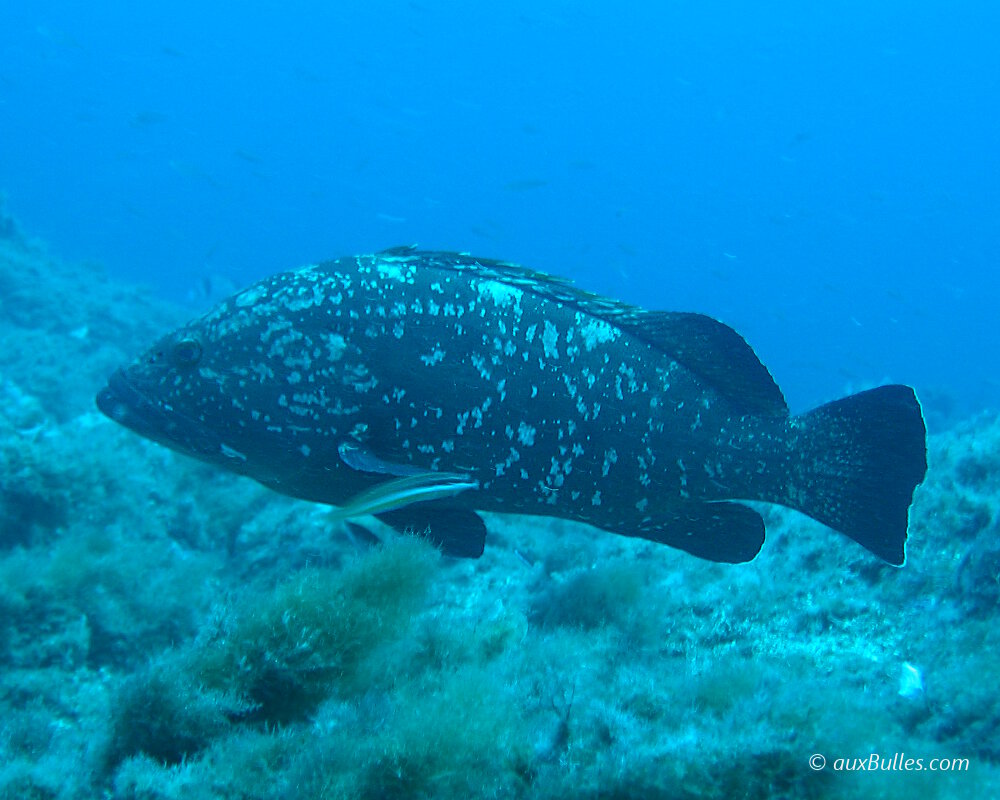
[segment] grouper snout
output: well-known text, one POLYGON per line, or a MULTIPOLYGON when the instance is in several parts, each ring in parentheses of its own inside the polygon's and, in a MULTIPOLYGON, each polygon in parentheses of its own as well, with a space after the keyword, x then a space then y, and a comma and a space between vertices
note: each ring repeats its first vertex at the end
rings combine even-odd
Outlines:
POLYGON ((219 454, 222 444, 220 438, 207 426, 189 418, 158 402, 141 390, 136 379, 130 377, 127 368, 119 368, 108 378, 108 385, 99 391, 94 400, 98 409, 109 418, 140 435, 188 455, 205 459, 219 454))

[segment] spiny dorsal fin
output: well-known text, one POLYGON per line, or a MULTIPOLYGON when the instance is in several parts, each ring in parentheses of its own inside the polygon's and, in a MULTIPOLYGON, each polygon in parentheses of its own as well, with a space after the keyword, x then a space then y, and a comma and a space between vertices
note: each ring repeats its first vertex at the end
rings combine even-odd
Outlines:
POLYGON ((474 257, 469 254, 439 251, 420 251, 412 247, 400 247, 384 251, 378 255, 412 258, 431 267, 470 273, 477 277, 493 279, 567 305, 617 326, 668 355, 710 385, 736 407, 746 412, 775 416, 787 416, 788 409, 781 391, 766 368, 739 333, 711 317, 695 313, 650 311, 580 289, 568 279, 532 270, 512 263, 474 257))

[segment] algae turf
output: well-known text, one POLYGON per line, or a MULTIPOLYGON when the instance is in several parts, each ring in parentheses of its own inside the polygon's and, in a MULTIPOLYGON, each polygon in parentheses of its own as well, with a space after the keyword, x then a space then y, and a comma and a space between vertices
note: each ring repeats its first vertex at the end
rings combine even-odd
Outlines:
POLYGON ((284 723, 304 719, 330 694, 353 693, 359 685, 367 689, 378 677, 378 660, 359 673, 378 648, 401 638, 414 614, 421 612, 437 551, 420 539, 399 539, 340 569, 307 569, 277 587, 263 601, 256 596, 241 604, 232 619, 220 618, 206 634, 193 668, 203 684, 230 691, 252 704, 251 718, 272 723, 284 723))
POLYGON ((236 725, 277 726, 308 719, 325 698, 372 690, 377 665, 373 663, 361 678, 358 670, 380 650, 400 637, 415 613, 421 612, 437 552, 418 539, 403 539, 349 564, 342 570, 307 569, 267 592, 251 591, 228 608, 217 608, 205 628, 188 648, 171 652, 124 682, 114 701, 112 763, 139 752, 171 764, 189 758, 236 725))
POLYGON ((985 415, 931 438, 929 479, 916 495, 906 568, 891 569, 793 513, 768 511, 769 546, 755 562, 736 568, 705 564, 661 548, 560 521, 489 516, 489 555, 474 565, 443 559, 417 539, 392 539, 361 553, 321 511, 179 458, 103 420, 91 407, 93 391, 128 348, 176 325, 179 313, 88 268, 64 266, 21 236, 0 243, 0 542, 0 798, 193 798, 678 798, 939 798, 1000 795, 999 710, 996 701, 998 464, 1000 419, 985 415), (810 754, 864 758, 872 753, 970 758, 968 773, 811 771, 810 754), (919 669, 922 689, 899 695, 903 662, 919 669))
MULTIPOLYGON (((488 788, 523 783, 530 770, 529 734, 522 721, 518 699, 457 638, 449 642, 444 660, 431 655, 426 639, 413 626, 437 629, 436 613, 426 602, 430 581, 436 576, 439 554, 423 540, 402 538, 353 561, 341 570, 306 570, 267 592, 253 591, 223 611, 186 650, 175 652, 122 684, 113 702, 113 732, 107 765, 121 791, 130 796, 146 781, 169 783, 172 776, 224 760, 243 759, 232 750, 284 750, 279 762, 303 797, 328 797, 332 786, 344 797, 441 796, 443 792, 476 797, 488 788)), ((285 779, 255 771, 255 779, 266 778, 265 796, 280 796, 285 779)), ((233 775, 236 786, 248 781, 247 775, 233 775)))

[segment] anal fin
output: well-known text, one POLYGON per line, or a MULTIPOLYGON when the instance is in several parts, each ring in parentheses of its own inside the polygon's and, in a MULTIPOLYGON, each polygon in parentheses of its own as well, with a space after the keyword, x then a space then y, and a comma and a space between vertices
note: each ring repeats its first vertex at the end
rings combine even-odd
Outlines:
POLYGON ((638 531, 619 531, 628 535, 668 545, 707 560, 723 563, 743 563, 753 560, 761 549, 765 536, 763 519, 757 512, 747 506, 736 503, 720 502, 716 503, 691 503, 680 508, 673 514, 656 518, 638 531))

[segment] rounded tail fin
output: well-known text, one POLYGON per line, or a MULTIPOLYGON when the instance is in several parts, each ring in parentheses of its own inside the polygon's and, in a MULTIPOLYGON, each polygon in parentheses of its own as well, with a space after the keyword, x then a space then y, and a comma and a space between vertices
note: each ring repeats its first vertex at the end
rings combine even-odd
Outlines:
POLYGON ((926 429, 919 403, 911 387, 899 385, 888 385, 846 397, 819 407, 790 421, 801 468, 789 478, 784 503, 845 534, 890 564, 903 566, 910 507, 915 489, 923 481, 926 471, 926 429))

